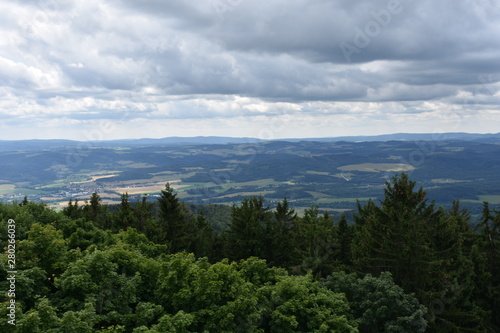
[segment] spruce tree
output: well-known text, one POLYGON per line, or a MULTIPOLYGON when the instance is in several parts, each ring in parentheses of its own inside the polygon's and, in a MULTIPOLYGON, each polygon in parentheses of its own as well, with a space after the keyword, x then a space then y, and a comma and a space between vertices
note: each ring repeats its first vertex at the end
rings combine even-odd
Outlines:
POLYGON ((408 175, 404 173, 393 177, 392 182, 386 184, 385 197, 380 207, 371 202, 360 208, 356 217, 357 229, 353 244, 353 254, 354 264, 358 271, 377 275, 385 271, 391 272, 396 283, 404 288, 406 292, 415 293, 420 302, 428 307, 428 319, 431 325, 429 331, 440 332, 457 332, 463 330, 479 333, 483 328, 481 320, 485 313, 469 298, 474 288, 471 283, 473 268, 470 258, 464 253, 463 244, 467 231, 467 214, 462 214, 456 204, 448 214, 443 208, 436 209, 434 203, 427 204, 426 194, 422 188, 415 190, 415 182, 409 180, 408 175))
POLYGON ((291 233, 293 227, 297 219, 297 215, 294 209, 290 208, 287 200, 285 197, 282 202, 278 202, 276 209, 272 217, 266 220, 264 239, 264 257, 270 265, 274 266, 289 267, 293 258, 293 247, 291 233))
POLYGON ((379 208, 372 201, 358 211, 356 218, 358 229, 353 250, 354 261, 359 270, 363 272, 377 274, 384 271, 388 271, 392 273, 396 282, 410 292, 422 291, 428 286, 433 256, 431 246, 432 240, 430 236, 434 225, 438 224, 439 216, 439 211, 435 210, 434 204, 427 204, 426 195, 422 188, 415 191, 415 182, 408 179, 408 175, 404 173, 400 176, 395 176, 390 183, 386 183, 385 196, 379 208))
POLYGON ((126 193, 121 195, 121 202, 119 206, 115 219, 115 228, 120 229, 125 229, 128 227, 135 227, 135 219, 133 209, 129 201, 129 197, 128 193, 126 193))
POLYGON ((332 216, 326 212, 321 215, 317 206, 306 209, 303 217, 298 219, 293 230, 293 240, 295 248, 294 254, 295 258, 295 265, 292 270, 297 273, 304 273, 311 271, 316 278, 325 277, 333 271, 335 262, 335 248, 337 245, 335 239, 335 230, 332 216))
POLYGON ((477 244, 478 260, 485 260, 478 274, 480 278, 475 283, 483 287, 482 292, 480 295, 485 308, 490 311, 490 322, 494 330, 500 330, 500 318, 498 314, 500 313, 500 211, 496 210, 491 210, 488 203, 484 201, 482 216, 479 225, 479 234, 477 244))
POLYGON ((338 255, 337 256, 338 260, 343 267, 349 267, 351 264, 351 249, 353 234, 353 229, 348 223, 345 214, 342 214, 337 226, 338 251, 338 255))
POLYGON ((233 206, 231 216, 231 222, 228 227, 226 238, 226 251, 227 257, 233 260, 245 259, 252 256, 261 257, 264 255, 264 226, 268 224, 272 216, 268 206, 265 206, 263 197, 252 197, 243 199, 241 206, 233 206))
POLYGON ((160 243, 170 243, 172 253, 184 250, 186 247, 186 239, 188 227, 187 224, 187 213, 183 202, 180 202, 173 188, 167 182, 165 189, 161 191, 160 197, 158 200, 159 214, 156 241, 160 243))

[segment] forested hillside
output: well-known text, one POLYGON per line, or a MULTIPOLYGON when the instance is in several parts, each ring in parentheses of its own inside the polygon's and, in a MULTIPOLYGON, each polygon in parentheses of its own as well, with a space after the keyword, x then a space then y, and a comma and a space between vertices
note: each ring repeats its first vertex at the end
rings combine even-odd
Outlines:
POLYGON ((62 211, 55 211, 42 204, 27 201, 0 205, 1 254, 0 287, 3 293, 0 326, 2 332, 250 332, 496 332, 500 329, 500 211, 485 203, 480 221, 472 221, 468 212, 455 201, 448 210, 431 202, 424 191, 403 172, 385 184, 383 201, 358 203, 353 224, 344 217, 334 218, 312 206, 300 217, 287 199, 280 200, 273 210, 262 197, 248 197, 232 207, 228 225, 212 220, 216 215, 208 209, 194 211, 177 197, 175 190, 168 183, 156 202, 131 200, 124 194, 118 206, 105 206, 96 192, 88 202, 70 201, 62 211))
POLYGON ((28 145, 2 145, 7 151, 0 151, 0 201, 6 203, 22 200, 25 195, 32 202, 44 202, 52 207, 62 209, 70 199, 88 200, 93 192, 98 192, 104 204, 119 204, 122 193, 129 193, 132 202, 147 194, 153 202, 168 181, 181 199, 187 203, 200 204, 215 203, 229 205, 237 204, 247 197, 263 195, 274 209, 277 202, 287 197, 301 215, 309 207, 316 205, 321 209, 339 212, 356 209, 356 201, 382 200, 385 182, 399 172, 408 172, 414 180, 428 191, 428 198, 449 209, 453 200, 460 200, 475 218, 481 215, 483 201, 500 204, 500 145, 498 139, 470 141, 444 140, 449 136, 443 135, 439 141, 318 142, 312 141, 274 141, 239 143, 224 143, 162 144, 147 140, 91 143, 83 142, 66 145, 55 142, 48 146, 28 145))

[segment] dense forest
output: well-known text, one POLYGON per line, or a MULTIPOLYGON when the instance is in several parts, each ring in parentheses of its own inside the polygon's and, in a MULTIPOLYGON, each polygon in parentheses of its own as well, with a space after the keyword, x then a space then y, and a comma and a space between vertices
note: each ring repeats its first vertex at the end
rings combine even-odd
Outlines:
POLYGON ((155 203, 145 200, 132 201, 124 194, 118 206, 104 206, 97 192, 86 202, 70 201, 62 211, 55 211, 40 203, 28 202, 0 204, 1 242, 0 288, 4 294, 0 308, 0 332, 7 332, 243 332, 499 332, 500 325, 500 211, 484 203, 481 221, 472 221, 468 212, 455 201, 448 210, 428 201, 425 191, 404 173, 393 177, 385 186, 383 201, 359 203, 352 222, 344 216, 336 217, 313 206, 300 217, 285 198, 272 211, 263 197, 249 197, 231 208, 229 223, 222 225, 211 220, 217 213, 192 212, 168 183, 155 203))

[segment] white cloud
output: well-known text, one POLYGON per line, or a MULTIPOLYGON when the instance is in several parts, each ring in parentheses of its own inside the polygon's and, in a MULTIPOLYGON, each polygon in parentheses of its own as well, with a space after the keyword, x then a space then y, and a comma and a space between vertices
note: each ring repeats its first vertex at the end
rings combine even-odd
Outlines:
POLYGON ((499 8, 494 1, 484 0, 474 3, 465 0, 419 1, 399 0, 400 6, 391 9, 385 0, 370 1, 280 0, 271 2, 238 0, 147 1, 114 0, 40 1, 24 2, 0 0, 0 113, 3 138, 49 138, 61 137, 86 139, 85 130, 95 128, 95 122, 107 121, 117 125, 105 137, 110 138, 200 135, 260 136, 291 137, 373 134, 392 132, 426 132, 438 127, 449 129, 454 115, 462 119, 456 129, 477 132, 495 131, 500 101, 500 39, 499 8), (348 61, 339 46, 347 44, 357 48, 348 61))

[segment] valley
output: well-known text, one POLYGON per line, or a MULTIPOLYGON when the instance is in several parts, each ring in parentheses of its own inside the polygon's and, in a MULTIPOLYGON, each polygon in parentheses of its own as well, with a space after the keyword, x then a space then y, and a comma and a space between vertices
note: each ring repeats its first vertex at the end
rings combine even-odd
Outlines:
MULTIPOLYGON (((483 200, 500 205, 500 140, 488 138, 487 142, 474 140, 408 141, 397 140, 356 142, 344 141, 269 141, 210 143, 112 142, 94 143, 81 149, 74 142, 42 145, 29 149, 0 149, 0 199, 5 202, 22 201, 25 195, 31 201, 42 201, 55 208, 64 207, 70 199, 85 202, 93 192, 98 192, 104 203, 118 203, 122 194, 127 193, 136 200, 145 195, 154 201, 167 182, 178 192, 179 198, 190 203, 206 203, 237 204, 245 197, 262 195, 271 205, 285 197, 300 211, 316 204, 323 210, 340 211, 355 209, 357 201, 376 200, 382 198, 385 182, 397 173, 405 172, 428 192, 430 199, 441 205, 449 206, 453 200, 459 200, 474 213, 479 213, 483 200)), ((16 146, 9 142, 10 147, 16 146)))

